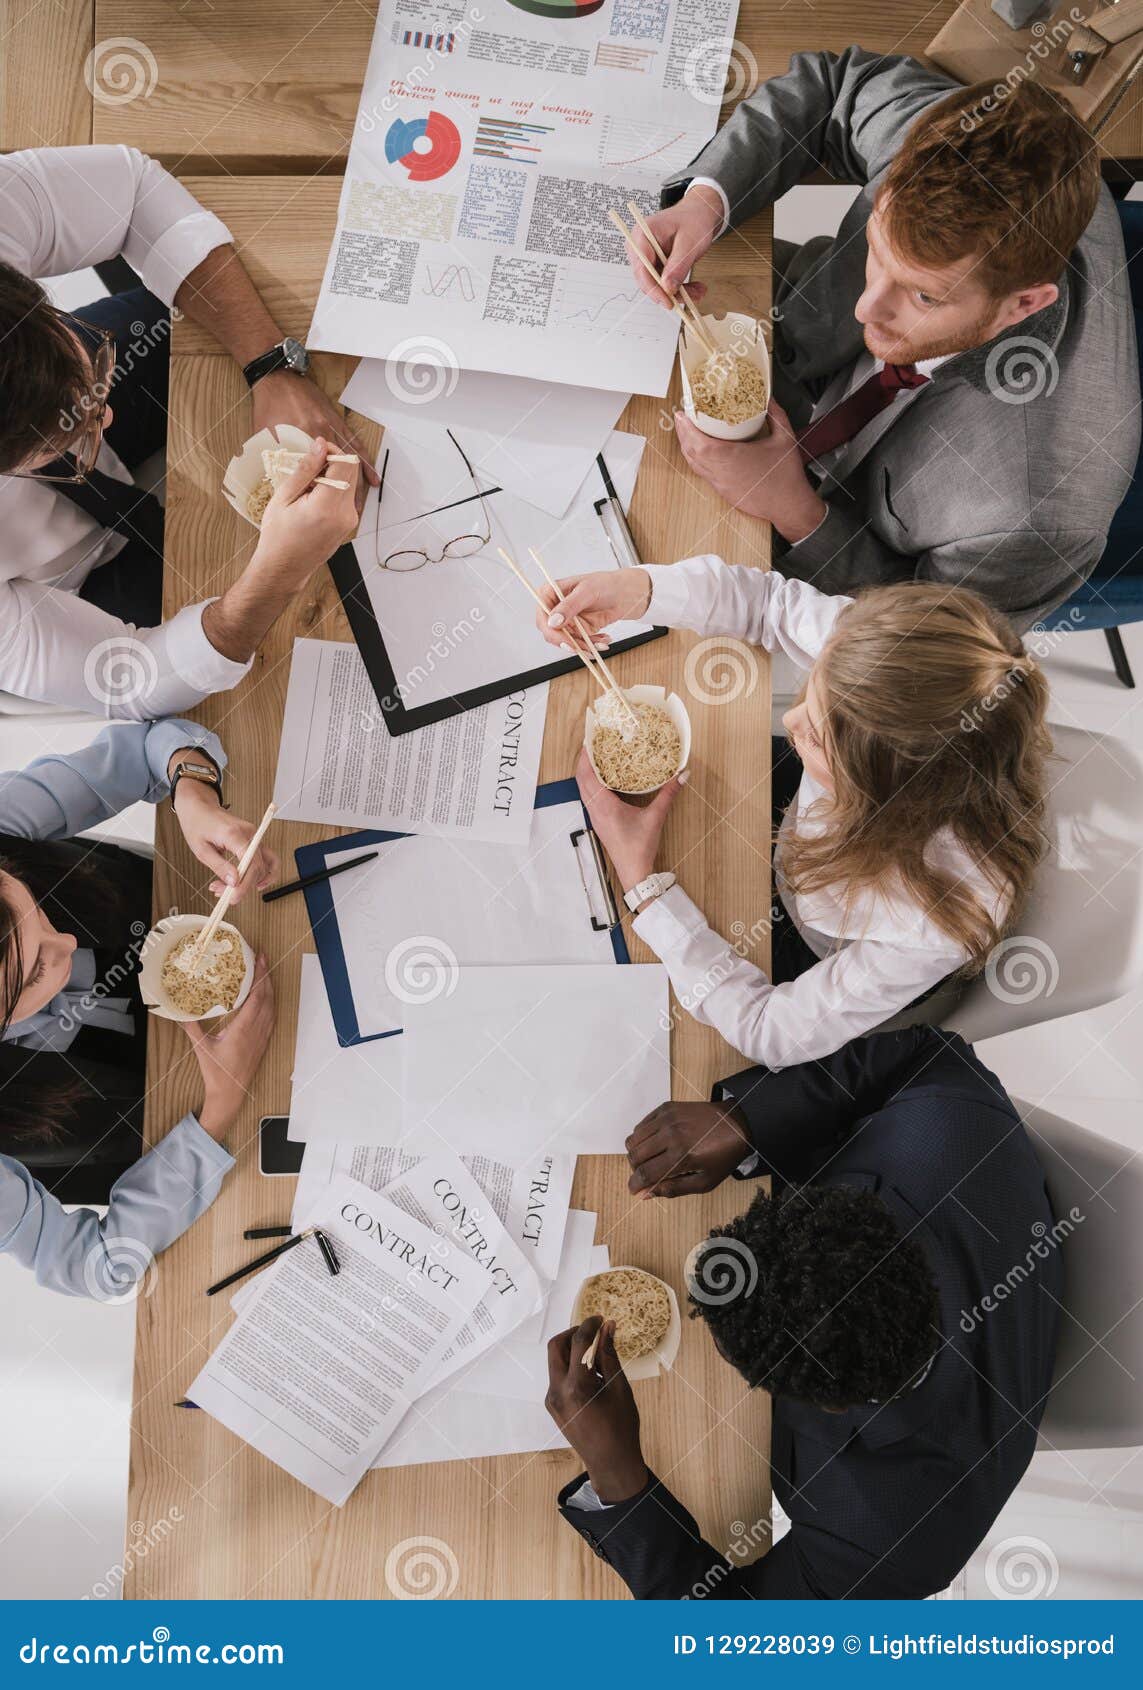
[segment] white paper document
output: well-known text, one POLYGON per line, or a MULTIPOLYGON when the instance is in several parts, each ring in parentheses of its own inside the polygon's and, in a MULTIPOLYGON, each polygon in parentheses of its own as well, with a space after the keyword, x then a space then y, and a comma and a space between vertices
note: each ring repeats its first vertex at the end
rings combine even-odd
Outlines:
MULTIPOLYGON (((494 845, 433 838, 402 839, 379 844, 377 859, 347 871, 329 881, 337 931, 360 1035, 364 1038, 402 1028, 409 1003, 438 988, 435 967, 448 971, 444 991, 457 967, 528 962, 615 964, 611 932, 601 922, 598 871, 585 834, 583 808, 577 798, 535 810, 531 837, 526 845, 494 845)), ((329 865, 351 859, 358 851, 330 852, 329 865)))
POLYGON ((507 1341, 522 1360, 507 1359, 511 1388, 491 1395, 472 1387, 484 1366, 502 1353, 499 1348, 453 1380, 419 1398, 374 1463, 384 1467, 517 1454, 568 1447, 544 1406, 547 1383, 546 1340, 570 1324, 570 1312, 583 1278, 607 1270, 610 1256, 606 1246, 591 1245, 597 1217, 573 1210, 569 1223, 569 1252, 552 1296, 550 1322, 525 1343, 523 1327, 507 1341))
MULTIPOLYGON (((464 1157, 463 1162, 493 1212, 543 1283, 554 1280, 559 1267, 576 1158, 547 1154, 516 1168, 480 1153, 464 1157)), ((294 1228, 313 1205, 316 1194, 342 1174, 381 1192, 426 1159, 392 1146, 353 1145, 315 1139, 307 1143, 298 1180, 293 1215, 294 1228)))
MULTIPOLYGON (((401 704, 414 709, 532 673, 568 657, 549 644, 535 626, 536 604, 499 554, 503 547, 538 588, 545 582, 528 551, 535 548, 553 578, 619 567, 594 503, 607 491, 595 465, 563 516, 557 519, 496 485, 485 470, 477 471, 478 496, 462 458, 444 435, 442 451, 388 433, 380 461, 384 477, 382 491, 370 490, 354 547, 365 589, 383 638, 401 704), (482 542, 489 531, 492 539, 472 556, 443 556, 447 545, 470 533, 482 542), (385 567, 386 560, 410 550, 438 560, 410 571, 385 567), (447 659, 432 666, 425 661, 436 640, 448 644, 447 659)), ((641 435, 614 433, 606 460, 621 505, 629 505, 646 440, 641 435)), ((610 631, 614 643, 646 631, 649 623, 617 622, 610 631)))
POLYGON ((668 982, 661 965, 610 966, 460 968, 450 992, 425 993, 424 1001, 406 1006, 402 1043, 403 1140, 424 1143, 430 1134, 462 1154, 479 1148, 507 1161, 551 1150, 566 1153, 623 1153, 626 1138, 643 1117, 670 1097, 668 982))
POLYGON ((284 1255, 259 1277, 258 1294, 243 1302, 236 1321, 189 1389, 189 1399, 307 1486, 337 1505, 346 1500, 487 1292, 487 1274, 472 1255, 363 1186, 343 1177, 329 1188, 318 1214, 341 1267, 331 1276, 316 1242, 310 1238, 284 1255))
MULTIPOLYGON (((524 844, 529 837, 547 706, 547 683, 523 690, 442 722, 395 738, 389 734, 361 655, 352 643, 295 640, 273 798, 283 819, 524 844)), ((447 670, 450 647, 447 631, 427 647, 427 663, 447 670)), ((419 703, 413 683, 406 703, 419 703)))
POLYGON ((422 0, 381 0, 340 202, 337 226, 308 340, 311 347, 416 363, 484 370, 625 391, 665 394, 677 336, 677 319, 643 296, 629 270, 624 243, 606 215, 634 200, 646 216, 658 210, 661 181, 691 160, 715 132, 737 15, 737 0, 611 0, 568 7, 562 17, 533 0, 494 0, 478 14, 448 0, 426 11, 422 0))
POLYGON ((319 960, 315 955, 303 955, 288 1132, 290 1139, 355 1145, 390 1144, 400 1137, 402 1119, 400 1038, 378 1039, 343 1047, 338 1041, 319 960))
POLYGON ((342 403, 393 430, 398 439, 414 441, 439 452, 449 449, 444 430, 449 428, 486 484, 500 486, 552 515, 562 517, 593 466, 596 455, 607 448, 614 427, 627 401, 627 394, 476 371, 458 371, 442 385, 428 371, 423 386, 410 379, 409 367, 364 358, 341 395, 342 403))

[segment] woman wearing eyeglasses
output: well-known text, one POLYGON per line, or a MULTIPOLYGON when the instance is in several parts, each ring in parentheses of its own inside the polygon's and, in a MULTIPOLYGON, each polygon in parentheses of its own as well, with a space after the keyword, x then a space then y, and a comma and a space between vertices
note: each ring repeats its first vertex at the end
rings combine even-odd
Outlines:
POLYGON ((357 526, 357 476, 351 495, 326 487, 297 533, 264 536, 240 581, 217 600, 188 605, 162 623, 162 509, 153 495, 134 486, 133 473, 166 443, 170 306, 210 330, 241 365, 252 390, 251 432, 287 421, 337 446, 359 450, 340 413, 307 376, 305 347, 281 336, 234 251, 226 228, 153 161, 125 146, 22 151, 0 158, 0 670, 0 691, 109 717, 142 720, 172 713, 238 684, 269 627, 311 575, 357 526), (61 274, 124 257, 145 283, 68 314, 52 306, 35 277, 61 274))
POLYGON ((190 851, 213 874, 212 892, 233 883, 236 901, 275 877, 277 857, 263 845, 240 883, 235 863, 255 830, 221 804, 225 754, 215 735, 192 723, 175 719, 110 727, 77 754, 41 758, 22 771, 0 774, 0 1253, 9 1253, 45 1285, 68 1294, 110 1298, 130 1290, 152 1260, 213 1201, 233 1160, 223 1146, 262 1059, 273 1025, 273 997, 264 959, 259 957, 253 988, 241 1008, 220 1024, 187 1024, 186 1064, 199 1080, 196 1104, 147 1155, 140 1156, 145 1083, 146 1016, 135 984, 140 952, 151 923, 151 863, 114 845, 76 836, 137 801, 171 801, 190 851), (66 1213, 62 1203, 110 1203, 103 1222, 89 1209, 66 1213))

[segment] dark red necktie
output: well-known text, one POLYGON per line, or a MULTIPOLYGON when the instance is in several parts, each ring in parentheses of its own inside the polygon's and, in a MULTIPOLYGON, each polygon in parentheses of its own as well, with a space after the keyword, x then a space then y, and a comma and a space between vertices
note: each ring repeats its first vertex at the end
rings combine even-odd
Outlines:
POLYGON ((829 411, 800 431, 797 438, 800 451, 806 461, 820 457, 851 440, 884 409, 893 402, 898 392, 923 386, 931 378, 917 371, 915 365, 886 364, 829 411))

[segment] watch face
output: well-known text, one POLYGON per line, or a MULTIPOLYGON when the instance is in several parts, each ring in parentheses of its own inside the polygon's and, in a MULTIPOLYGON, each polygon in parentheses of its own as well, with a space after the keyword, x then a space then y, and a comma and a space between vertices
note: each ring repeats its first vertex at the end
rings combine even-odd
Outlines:
POLYGON ((295 339, 288 337, 282 341, 282 351, 288 366, 293 370, 303 373, 308 369, 309 356, 305 347, 295 339))

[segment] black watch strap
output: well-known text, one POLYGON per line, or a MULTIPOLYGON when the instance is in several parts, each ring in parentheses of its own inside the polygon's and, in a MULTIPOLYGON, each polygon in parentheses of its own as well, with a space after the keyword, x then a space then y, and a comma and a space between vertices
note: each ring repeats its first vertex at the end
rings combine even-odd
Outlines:
POLYGON ((282 370, 289 370, 303 375, 308 367, 308 355, 305 346, 287 336, 284 340, 252 360, 243 367, 243 375, 251 388, 264 376, 282 370))
POLYGON ((226 810, 229 806, 225 803, 221 769, 208 752, 201 748, 187 748, 188 758, 186 762, 180 761, 177 765, 170 781, 169 798, 173 808, 179 781, 184 778, 212 787, 217 791, 220 807, 226 810), (197 758, 204 759, 210 766, 209 770, 200 762, 190 760, 189 753, 193 750, 197 758))

